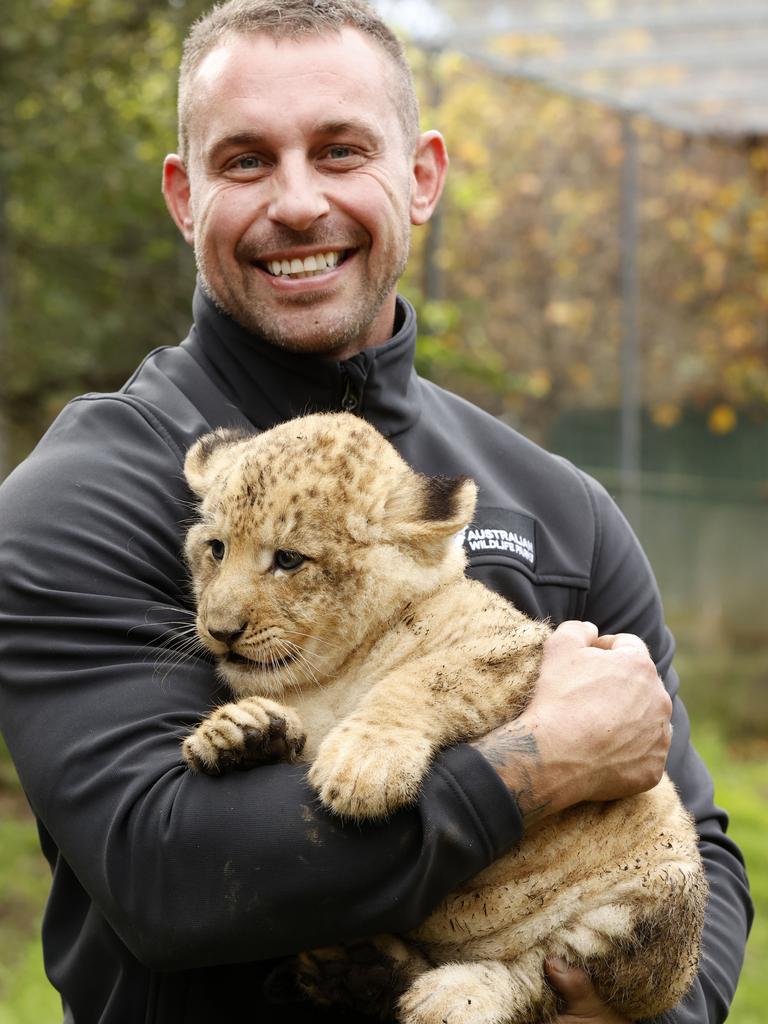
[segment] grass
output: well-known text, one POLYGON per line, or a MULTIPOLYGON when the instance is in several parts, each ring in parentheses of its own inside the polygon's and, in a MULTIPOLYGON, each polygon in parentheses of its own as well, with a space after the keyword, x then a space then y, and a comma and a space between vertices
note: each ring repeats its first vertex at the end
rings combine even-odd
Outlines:
POLYGON ((0 1024, 58 1024, 62 1019, 61 1003, 57 994, 44 977, 39 940, 35 939, 23 943, 13 960, 12 977, 0 996, 0 1024))
MULTIPOLYGON (((0 1024, 56 1024, 62 1020, 59 1000, 44 976, 37 934, 47 889, 48 869, 38 850, 36 830, 8 764, 0 755, 0 946, 0 1024)), ((726 741, 713 726, 703 726, 695 731, 694 740, 716 779, 716 799, 731 813, 731 833, 744 851, 758 914, 748 947, 744 971, 728 1024, 764 1024, 768 997, 768 895, 768 844, 764 841, 768 830, 768 740, 726 741)))
POLYGON ((60 999, 44 976, 39 938, 40 922, 49 884, 50 872, 39 850, 36 828, 7 761, 0 762, 0 1024, 54 1024, 62 1018, 60 999))
POLYGON ((768 962, 768 845, 765 838, 768 833, 768 739, 746 742, 733 741, 726 746, 712 726, 695 730, 694 742, 712 771, 717 802, 728 809, 731 819, 729 832, 741 848, 746 860, 756 912, 755 920, 747 948, 744 968, 729 1019, 732 1024, 764 1024, 768 1002, 768 977, 765 966, 768 962))

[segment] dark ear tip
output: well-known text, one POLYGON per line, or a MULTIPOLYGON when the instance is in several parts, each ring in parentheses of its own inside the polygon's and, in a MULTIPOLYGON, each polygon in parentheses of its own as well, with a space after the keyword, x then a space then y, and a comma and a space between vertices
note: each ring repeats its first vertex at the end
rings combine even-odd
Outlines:
POLYGON ((423 516, 425 520, 431 521, 448 520, 454 518, 457 513, 457 498, 462 487, 471 479, 467 476, 452 477, 442 476, 425 477, 424 502, 423 516))
POLYGON ((240 428, 220 428, 200 437, 195 444, 198 459, 203 465, 217 449, 223 446, 228 446, 248 439, 255 436, 255 432, 240 428))

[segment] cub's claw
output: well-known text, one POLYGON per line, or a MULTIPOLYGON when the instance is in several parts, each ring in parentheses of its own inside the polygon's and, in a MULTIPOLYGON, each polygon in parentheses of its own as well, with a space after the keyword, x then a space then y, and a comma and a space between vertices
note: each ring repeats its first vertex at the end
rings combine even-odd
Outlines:
POLYGON ((237 702, 228 703, 217 709, 196 728, 183 742, 182 753, 185 761, 192 770, 211 775, 218 775, 230 770, 244 770, 263 764, 282 760, 293 761, 300 755, 305 743, 305 736, 301 720, 295 711, 265 698, 251 697, 237 702))

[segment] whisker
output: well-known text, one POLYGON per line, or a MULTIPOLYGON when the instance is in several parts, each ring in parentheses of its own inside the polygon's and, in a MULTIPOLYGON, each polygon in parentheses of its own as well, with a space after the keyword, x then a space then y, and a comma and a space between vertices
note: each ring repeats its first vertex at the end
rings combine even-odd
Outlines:
POLYGON ((294 629, 284 628, 283 632, 308 638, 325 645, 337 649, 341 646, 338 644, 332 643, 324 639, 313 634, 299 631, 294 629))
POLYGON ((184 619, 167 619, 154 622, 149 621, 133 627, 129 632, 139 629, 151 629, 160 626, 168 627, 152 638, 144 645, 145 660, 154 659, 154 669, 153 676, 163 686, 172 672, 186 664, 203 659, 210 662, 210 654, 197 633, 195 612, 172 606, 158 606, 148 611, 165 611, 185 615, 184 619))
POLYGON ((307 653, 300 648, 286 646, 290 642, 284 642, 286 653, 292 656, 295 660, 304 664, 309 668, 320 670, 323 665, 322 659, 310 657, 307 653))
POLYGON ((293 641, 282 638, 277 641, 281 649, 296 659, 295 664, 303 668, 304 672, 308 675, 316 685, 320 685, 318 678, 314 671, 315 667, 303 649, 293 641))
POLYGON ((167 611, 191 618, 196 617, 196 612, 194 608, 188 608, 177 604, 173 605, 169 604, 157 604, 148 608, 145 614, 145 621, 148 621, 148 616, 153 613, 167 611))
POLYGON ((296 654, 301 654, 309 659, 313 658, 322 662, 324 655, 323 653, 313 652, 312 655, 307 651, 304 645, 284 636, 279 638, 279 642, 296 654))
POLYGON ((197 648, 204 649, 204 645, 195 630, 191 630, 182 632, 175 630, 169 630, 144 644, 146 648, 154 647, 155 648, 175 649, 182 648, 197 648))
POLYGON ((195 611, 177 606, 155 606, 145 611, 144 622, 136 624, 127 630, 128 636, 137 630, 154 628, 158 626, 167 626, 169 630, 194 628, 196 617, 195 611), (150 614, 158 612, 171 613, 180 618, 163 618, 151 619, 150 614))
POLYGON ((173 646, 177 641, 181 642, 194 641, 200 642, 196 631, 194 627, 184 627, 183 631, 175 628, 167 630, 147 642, 146 646, 152 645, 163 646, 173 646))

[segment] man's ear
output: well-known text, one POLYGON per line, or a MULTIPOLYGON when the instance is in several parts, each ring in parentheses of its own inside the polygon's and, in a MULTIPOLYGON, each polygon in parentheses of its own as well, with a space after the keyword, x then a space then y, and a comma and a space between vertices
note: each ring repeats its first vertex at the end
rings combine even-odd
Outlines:
POLYGON ((170 154, 165 159, 163 167, 162 192, 169 212, 185 240, 190 246, 194 246, 194 224, 191 206, 191 195, 189 177, 186 166, 180 157, 175 154, 170 154))
POLYGON ((185 460, 184 471, 187 482, 192 490, 201 498, 205 496, 222 470, 231 465, 235 456, 234 450, 244 442, 252 440, 255 435, 242 430, 235 429, 219 428, 214 432, 204 435, 189 449, 185 460))
POLYGON ((422 225, 429 220, 441 196, 449 163, 447 151, 443 137, 437 131, 430 131, 420 135, 413 160, 413 186, 410 207, 411 223, 416 226, 422 225))

